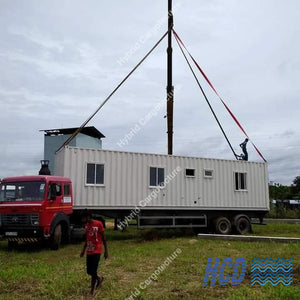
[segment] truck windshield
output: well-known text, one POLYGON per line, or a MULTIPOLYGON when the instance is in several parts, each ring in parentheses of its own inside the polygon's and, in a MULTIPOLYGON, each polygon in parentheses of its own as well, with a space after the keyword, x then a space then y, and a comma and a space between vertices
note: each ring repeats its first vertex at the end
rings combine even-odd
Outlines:
POLYGON ((45 182, 40 182, 42 181, 37 182, 31 181, 33 182, 3 182, 0 186, 0 202, 7 201, 41 201, 44 199, 45 191, 45 182))

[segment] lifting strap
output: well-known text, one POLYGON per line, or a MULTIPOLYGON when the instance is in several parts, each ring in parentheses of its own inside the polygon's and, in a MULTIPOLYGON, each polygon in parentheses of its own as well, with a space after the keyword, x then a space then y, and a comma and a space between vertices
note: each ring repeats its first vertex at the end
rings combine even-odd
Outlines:
POLYGON ((146 59, 154 50, 168 34, 167 30, 158 41, 147 53, 139 62, 127 75, 117 86, 102 103, 98 107, 95 111, 95 112, 91 114, 85 122, 67 139, 59 148, 56 152, 56 153, 59 151, 71 142, 81 131, 92 119, 101 109, 114 94, 124 83, 136 70, 146 59))
POLYGON ((268 162, 266 160, 260 151, 252 141, 249 137, 245 130, 233 113, 226 104, 217 91, 214 87, 211 82, 206 75, 202 69, 194 58, 188 50, 183 42, 174 29, 172 29, 173 33, 175 37, 185 49, 196 66, 201 74, 212 89, 218 97, 230 115, 241 130, 244 134, 249 140, 252 144, 255 149, 264 162, 268 162))
POLYGON ((208 98, 201 85, 198 78, 195 73, 184 51, 176 36, 175 35, 175 39, 186 61, 197 83, 208 105, 213 115, 227 142, 236 159, 238 159, 238 155, 235 152, 224 130, 217 116, 208 99, 208 98))

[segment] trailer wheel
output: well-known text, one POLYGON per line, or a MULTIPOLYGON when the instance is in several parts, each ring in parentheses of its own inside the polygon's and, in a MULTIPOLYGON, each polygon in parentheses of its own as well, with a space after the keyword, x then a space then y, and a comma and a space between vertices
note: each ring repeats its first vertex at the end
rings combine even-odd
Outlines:
POLYGON ((235 229, 237 233, 242 235, 247 233, 251 231, 251 224, 248 218, 244 216, 242 216, 236 220, 235 225, 235 229))
POLYGON ((220 217, 216 219, 214 225, 215 223, 215 229, 216 233, 221 234, 227 235, 231 233, 231 222, 225 217, 220 217))
POLYGON ((52 250, 58 250, 61 243, 62 235, 62 228, 61 224, 59 224, 55 227, 52 238, 51 239, 51 245, 50 245, 52 250))

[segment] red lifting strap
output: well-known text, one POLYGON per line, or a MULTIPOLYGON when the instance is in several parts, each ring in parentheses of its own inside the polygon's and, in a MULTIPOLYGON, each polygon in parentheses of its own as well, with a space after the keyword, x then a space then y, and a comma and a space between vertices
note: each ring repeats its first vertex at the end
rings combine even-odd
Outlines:
POLYGON ((256 146, 251 140, 246 132, 238 120, 233 113, 226 104, 221 97, 208 78, 197 62, 188 50, 183 42, 174 29, 172 29, 173 33, 177 39, 185 49, 196 66, 206 81, 218 97, 223 104, 224 106, 235 122, 241 130, 250 141, 257 152, 264 162, 267 162, 263 155, 262 154, 256 146))

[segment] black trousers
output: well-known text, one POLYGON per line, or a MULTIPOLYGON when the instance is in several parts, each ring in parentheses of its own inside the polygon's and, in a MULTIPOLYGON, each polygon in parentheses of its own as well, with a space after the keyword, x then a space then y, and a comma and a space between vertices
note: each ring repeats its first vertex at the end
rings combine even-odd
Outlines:
POLYGON ((87 274, 91 276, 93 277, 91 278, 97 279, 98 275, 97 276, 97 271, 100 259, 101 254, 91 254, 86 256, 86 260, 87 274))

